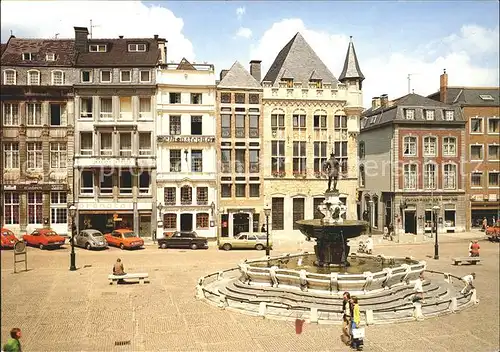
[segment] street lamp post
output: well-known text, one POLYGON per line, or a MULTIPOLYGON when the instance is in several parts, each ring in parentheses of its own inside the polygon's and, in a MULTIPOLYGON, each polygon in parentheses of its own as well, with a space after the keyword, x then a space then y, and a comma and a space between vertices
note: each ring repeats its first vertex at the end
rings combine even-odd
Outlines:
POLYGON ((70 264, 70 271, 75 271, 77 270, 76 265, 76 255, 74 246, 75 244, 75 240, 76 224, 75 220, 76 212, 76 207, 73 203, 69 208, 69 212, 72 219, 72 226, 71 231, 72 229, 71 243, 70 264))
POLYGON ((434 259, 437 260, 439 259, 439 252, 438 233, 438 212, 440 208, 440 207, 436 205, 432 207, 432 209, 434 217, 435 240, 434 253, 434 259))
MULTIPOLYGON (((159 218, 157 220, 156 228, 158 228, 158 223, 161 221, 163 223, 162 215, 162 211, 164 208, 164 207, 160 201, 157 205, 158 212, 159 214, 159 218)), ((155 231, 155 238, 153 240, 154 242, 157 238, 157 234, 158 235, 156 232, 158 231, 155 231)))
POLYGON ((268 256, 270 255, 269 238, 269 217, 271 213, 271 209, 269 208, 265 208, 264 211, 264 213, 266 217, 266 256, 268 256))

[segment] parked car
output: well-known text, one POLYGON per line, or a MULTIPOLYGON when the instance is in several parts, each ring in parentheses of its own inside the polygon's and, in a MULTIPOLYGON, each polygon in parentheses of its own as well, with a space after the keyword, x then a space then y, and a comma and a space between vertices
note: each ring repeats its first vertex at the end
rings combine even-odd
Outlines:
POLYGON ((93 249, 103 249, 108 247, 108 244, 104 236, 100 231, 93 229, 85 229, 75 236, 74 241, 76 246, 88 249, 88 250, 93 249))
MULTIPOLYGON (((254 233, 241 233, 233 238, 222 238, 219 242, 219 248, 224 250, 239 249, 251 249, 262 250, 266 248, 267 241, 266 234, 260 233, 252 234, 254 233)), ((269 237, 269 246, 272 250, 272 241, 269 237)))
POLYGON ((11 230, 5 228, 1 228, 0 233, 1 231, 1 248, 10 248, 10 249, 14 248, 15 242, 16 244, 19 240, 14 234, 11 230))
POLYGON ((104 235, 105 240, 107 241, 108 245, 118 247, 122 249, 128 249, 139 248, 144 245, 144 241, 130 229, 118 229, 111 231, 113 232, 104 235))
POLYGON ((41 249, 48 248, 60 248, 65 242, 65 237, 60 236, 56 232, 51 229, 47 229, 43 228, 44 229, 38 229, 34 230, 31 234, 27 234, 23 236, 24 242, 28 245, 37 246, 41 249))
POLYGON ((190 248, 194 250, 201 248, 208 249, 208 240, 206 237, 202 237, 198 236, 196 232, 192 231, 177 231, 168 236, 164 238, 157 239, 159 247, 163 249, 170 248, 190 248))

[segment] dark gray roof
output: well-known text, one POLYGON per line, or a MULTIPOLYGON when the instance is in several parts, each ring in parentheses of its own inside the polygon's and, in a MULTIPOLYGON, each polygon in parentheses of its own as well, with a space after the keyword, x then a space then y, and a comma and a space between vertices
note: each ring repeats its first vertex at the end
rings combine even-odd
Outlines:
MULTIPOLYGON (((446 102, 450 104, 457 104, 461 106, 500 106, 500 87, 447 87, 447 93, 446 102), (493 100, 487 98, 484 99, 488 94, 493 100)), ((439 91, 428 96, 431 99, 440 101, 440 93, 439 91)))
POLYGON ((361 130, 374 128, 378 126, 394 122, 402 122, 411 124, 430 125, 447 123, 448 124, 465 123, 459 107, 455 105, 447 104, 416 94, 409 94, 391 101, 386 107, 380 107, 375 109, 371 108, 366 110, 362 113, 361 130), (449 121, 445 120, 445 110, 454 110, 454 121, 449 121), (415 116, 413 120, 409 120, 405 118, 405 109, 413 109, 415 116), (425 118, 424 110, 434 110, 434 120, 430 121, 425 118))
POLYGON ((75 57, 74 40, 68 39, 33 39, 17 38, 12 36, 6 44, 1 57, 2 65, 9 66, 44 67, 69 67, 74 65, 75 57), (46 61, 46 54, 55 54, 55 61, 46 61), (23 53, 31 53, 31 60, 24 60, 23 53))
POLYGON ((365 78, 361 71, 355 50, 354 45, 352 41, 352 36, 351 36, 344 64, 343 69, 339 77, 339 81, 343 82, 346 79, 352 78, 356 78, 363 82, 365 78))
POLYGON ((320 79, 325 83, 329 83, 336 85, 338 81, 305 40, 300 33, 297 33, 283 48, 278 54, 263 80, 271 82, 273 86, 277 87, 282 78, 290 78, 305 85, 310 81, 311 76, 314 71, 315 79, 320 79))
POLYGON ((260 84, 237 60, 229 70, 224 77, 217 86, 221 88, 262 88, 260 84))

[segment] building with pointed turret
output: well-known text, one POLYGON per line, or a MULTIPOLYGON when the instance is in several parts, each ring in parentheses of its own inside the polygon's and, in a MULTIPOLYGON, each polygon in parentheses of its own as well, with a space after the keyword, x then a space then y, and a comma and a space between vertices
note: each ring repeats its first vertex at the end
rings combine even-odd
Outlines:
POLYGON ((361 71, 351 38, 342 72, 338 80, 331 72, 301 35, 297 33, 279 53, 262 81, 263 89, 263 145, 266 151, 263 163, 265 198, 265 205, 271 208, 271 228, 273 235, 290 234, 296 229, 295 220, 323 217, 317 208, 324 198, 324 193, 327 187, 327 179, 322 166, 333 151, 341 166, 341 173, 337 187, 341 194, 341 198, 347 207, 346 219, 356 219, 358 215, 356 198, 358 181, 357 148, 357 136, 359 132, 359 121, 362 110, 362 83, 365 78, 361 71))

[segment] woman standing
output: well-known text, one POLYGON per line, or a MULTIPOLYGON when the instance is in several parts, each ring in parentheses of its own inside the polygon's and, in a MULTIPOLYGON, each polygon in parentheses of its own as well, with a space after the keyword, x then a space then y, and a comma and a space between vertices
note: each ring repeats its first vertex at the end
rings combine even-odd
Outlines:
POLYGON ((352 297, 352 310, 353 314, 352 318, 351 333, 352 340, 351 341, 351 348, 355 349, 359 351, 362 350, 363 341, 362 338, 354 338, 352 331, 359 328, 361 320, 360 319, 360 310, 357 297, 352 297))

